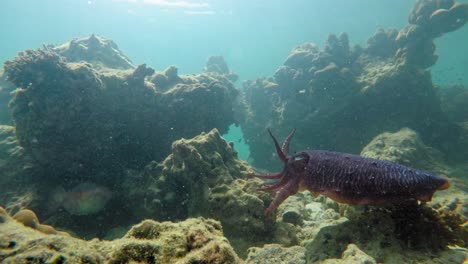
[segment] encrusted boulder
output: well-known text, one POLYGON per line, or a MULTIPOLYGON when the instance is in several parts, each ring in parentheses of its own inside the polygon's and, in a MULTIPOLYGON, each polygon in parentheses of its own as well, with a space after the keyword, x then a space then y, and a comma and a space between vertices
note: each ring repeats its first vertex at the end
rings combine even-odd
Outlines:
POLYGON ((327 259, 340 257, 350 243, 356 244, 359 248, 378 262, 404 263, 411 260, 424 262, 434 256, 422 253, 429 250, 441 258, 434 263, 447 263, 442 257, 445 252, 451 252, 463 259, 468 254, 454 250, 449 247, 454 244, 464 246, 468 241, 468 228, 462 224, 464 220, 457 214, 453 215, 452 211, 436 210, 426 206, 408 205, 401 205, 396 207, 384 208, 373 208, 358 214, 349 220, 345 218, 323 227, 309 240, 302 242, 306 249, 306 257, 309 264, 327 259))
POLYGON ((368 255, 357 247, 357 246, 353 244, 349 244, 346 249, 342 254, 342 257, 339 259, 328 259, 322 262, 324 264, 374 264, 376 263, 375 259, 368 255))
POLYGON ((417 132, 408 128, 402 128, 402 129, 394 133, 385 132, 377 136, 366 146, 361 150, 361 155, 372 158, 389 161, 402 164, 413 167, 418 169, 431 171, 435 173, 448 174, 448 166, 444 162, 444 156, 440 151, 424 144, 417 132))
POLYGON ((75 42, 87 55, 73 56, 69 54, 82 53, 71 49, 48 48, 20 53, 14 60, 5 63, 5 74, 18 88, 10 105, 20 145, 41 165, 54 168, 47 177, 59 177, 71 178, 78 174, 82 175, 113 174, 111 178, 100 180, 112 182, 124 167, 133 168, 143 168, 150 160, 159 160, 169 153, 170 144, 173 140, 185 136, 193 136, 203 131, 216 127, 224 132, 233 121, 232 103, 237 93, 232 83, 221 75, 207 74, 179 77, 175 66, 166 71, 171 85, 165 90, 159 90, 150 80, 155 71, 143 64, 137 67, 122 64, 124 60, 113 42, 93 35, 89 38, 75 42), (112 66, 117 57, 121 59, 117 66, 112 66), (94 51, 104 57, 93 57, 94 51), (185 120, 193 120, 190 124, 185 120), (95 65, 106 66, 102 68, 95 65), (89 56, 97 61, 92 61, 89 56))
POLYGON ((181 264, 200 263, 219 264, 223 263, 234 264, 242 262, 233 250, 228 241, 223 236, 222 226, 218 222, 210 219, 198 218, 192 218, 178 223, 164 222, 157 222, 150 220, 146 220, 132 227, 124 237, 110 241, 103 241, 96 239, 87 241, 72 237, 65 233, 54 231, 53 227, 43 228, 37 228, 37 217, 30 211, 16 217, 21 223, 14 220, 0 206, 0 263, 24 263, 28 262, 41 263, 126 263, 130 262, 159 263, 177 263, 181 264))
MULTIPOLYGON (((138 213, 140 206, 127 208, 129 201, 117 194, 121 193, 125 182, 132 181, 151 161, 161 161, 170 153, 172 142, 183 137, 189 138, 216 127, 221 133, 225 133, 234 121, 233 103, 238 93, 232 82, 223 74, 212 72, 193 75, 179 75, 175 65, 168 68, 163 72, 167 82, 163 85, 156 82, 154 77, 160 73, 144 64, 134 67, 112 41, 99 36, 93 35, 88 38, 77 40, 58 46, 48 45, 41 49, 20 52, 16 58, 5 63, 5 75, 15 88, 10 108, 15 127, 8 130, 8 141, 2 147, 12 148, 17 146, 19 151, 30 160, 36 170, 25 177, 15 177, 16 184, 0 185, 0 198, 9 196, 3 188, 15 187, 9 191, 20 193, 22 186, 37 187, 31 208, 41 213, 41 219, 56 226, 70 228, 87 237, 105 234, 107 230, 102 229, 100 221, 120 225, 128 225, 131 220, 140 220, 143 215, 138 213), (98 193, 102 198, 99 203, 91 204, 87 197, 98 193), (128 214, 124 222, 117 214, 128 214), (78 195, 81 199, 70 199, 74 195, 78 195), (7 145, 11 140, 15 143, 7 145)), ((217 167, 222 157, 213 157, 213 163, 202 166, 202 170, 213 170, 215 174, 221 169, 217 167)), ((175 147, 181 156, 186 155, 184 146, 175 147)), ((1 184, 13 178, 7 175, 0 179, 1 184)), ((6 166, 14 165, 1 162, 0 166, 10 173, 6 166)))
POLYGON ((310 43, 303 44, 293 49, 288 57, 273 76, 245 82, 242 94, 245 110, 240 122, 250 150, 254 166, 270 170, 277 169, 269 138, 266 132, 265 126, 277 130, 277 134, 286 136, 292 128, 297 128, 297 134, 291 148, 297 150, 309 148, 353 153, 357 153, 374 137, 386 131, 395 131, 403 127, 409 126, 418 133, 425 143, 438 149, 451 160, 461 161, 461 156, 465 156, 467 147, 463 129, 451 120, 443 110, 437 90, 432 82, 430 72, 426 69, 436 62, 434 39, 447 32, 446 28, 436 33, 431 25, 426 25, 424 17, 447 5, 450 11, 450 17, 460 22, 454 30, 464 25, 465 4, 443 1, 422 0, 418 2, 413 12, 410 24, 399 31, 394 29, 386 30, 381 29, 368 40, 367 47, 350 46, 348 34, 330 35, 322 48, 310 43))
POLYGON ((249 249, 247 258, 244 264, 257 264, 280 263, 287 263, 302 264, 306 264, 305 253, 305 249, 300 246, 294 246, 286 248, 278 244, 268 244, 261 248, 253 247, 249 249))
MULTIPOLYGON (((226 235, 239 253, 243 254, 249 246, 270 240, 274 240, 275 232, 288 232, 282 227, 275 227, 274 223, 264 217, 263 211, 271 199, 267 194, 255 192, 260 185, 261 181, 253 179, 243 179, 251 170, 246 163, 237 159, 237 154, 232 147, 220 135, 218 131, 214 129, 208 133, 203 133, 191 139, 182 139, 174 142, 172 146, 172 152, 162 163, 152 162, 145 168, 145 172, 124 182, 124 195, 135 215, 142 217, 149 217, 160 219, 180 220, 189 217, 201 216, 213 218, 221 222, 226 235)), ((288 234, 283 234, 283 240, 287 239, 288 234)))

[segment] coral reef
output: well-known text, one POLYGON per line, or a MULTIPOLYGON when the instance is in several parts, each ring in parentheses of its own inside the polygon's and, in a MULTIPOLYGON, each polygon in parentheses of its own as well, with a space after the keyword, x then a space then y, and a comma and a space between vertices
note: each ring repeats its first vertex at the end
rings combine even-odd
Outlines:
MULTIPOLYGON (((161 73, 143 64, 135 67, 112 41, 96 35, 84 39, 71 41, 63 45, 55 46, 50 45, 38 50, 29 50, 19 53, 18 57, 4 63, 5 77, 17 87, 10 103, 10 108, 15 127, 2 127, 0 144, 1 166, 7 174, 0 181, 0 199, 5 205, 21 209, 28 206, 38 212, 45 223, 73 230, 86 237, 104 236, 108 229, 141 220, 143 216, 148 216, 148 211, 142 213, 140 205, 133 207, 127 206, 129 196, 118 194, 128 191, 124 183, 134 181, 149 163, 163 160, 170 153, 172 141, 185 137, 192 137, 202 132, 216 128, 223 134, 233 122, 233 103, 238 93, 227 74, 214 72, 179 77, 176 66, 171 66, 161 73), (18 190, 24 186, 29 190, 18 190), (124 221, 119 215, 126 215, 124 221), (17 193, 15 198, 10 191, 17 193), (103 222, 108 226, 102 229, 103 222)), ((217 167, 220 157, 212 157, 213 174, 221 171, 217 167)), ((166 219, 163 212, 157 211, 158 219, 166 219)), ((236 171, 232 178, 239 178, 243 171, 236 171)), ((171 218, 183 219, 174 211, 171 218)), ((136 200, 129 203, 140 204, 146 200, 136 200)), ((199 200, 193 206, 204 204, 199 200)), ((180 146, 181 155, 186 150, 180 146)), ((199 164, 204 171, 209 169, 199 164)), ((134 190, 141 191, 141 185, 134 190)))
MULTIPOLYGON (((150 220, 146 220, 132 227, 123 238, 110 241, 101 241, 97 239, 87 241, 72 237, 61 232, 57 233, 45 232, 39 228, 32 229, 38 222, 33 211, 22 211, 13 218, 27 224, 25 226, 14 220, 0 206, 0 262, 5 263, 126 263, 132 262, 149 263, 207 263, 211 264, 220 263, 242 263, 223 235, 222 227, 218 222, 210 219, 198 218, 191 218, 179 223, 163 222, 157 222, 150 220)), ((54 229, 49 227, 49 231, 54 229)))
POLYGON ((241 93, 233 85, 237 78, 221 56, 211 56, 201 74, 179 75, 176 65, 157 71, 145 65, 134 66, 113 41, 96 35, 59 45, 48 45, 38 50, 27 50, 11 61, 5 63, 5 73, 0 79, 0 107, 4 108, 13 95, 10 105, 12 120, 0 108, 0 123, 16 124, 0 126, 0 204, 6 205, 6 209, 0 208, 0 262, 91 263, 243 263, 239 257, 246 257, 246 263, 393 263, 425 262, 440 263, 461 263, 468 255, 463 249, 468 244, 468 188, 465 182, 451 178, 451 190, 438 193, 428 205, 404 204, 388 207, 357 207, 339 204, 324 196, 314 197, 306 191, 287 198, 272 217, 266 217, 263 212, 272 199, 268 194, 255 192, 263 182, 245 177, 254 170, 245 162, 239 161, 233 143, 226 142, 221 136, 231 123, 240 122, 250 145, 255 166, 273 169, 274 150, 264 130, 268 126, 281 130, 282 136, 293 126, 299 130, 293 149, 323 149, 357 153, 375 158, 388 160, 451 176, 465 174, 468 139, 468 121, 464 106, 466 89, 459 86, 437 89, 432 83, 428 68, 436 62, 434 39, 463 26, 468 18, 467 5, 450 0, 419 0, 411 13, 408 26, 400 30, 379 30, 367 40, 366 47, 351 46, 347 33, 329 36, 323 48, 307 43, 296 47, 273 76, 246 82, 241 93), (82 237, 121 237, 112 241, 82 240, 69 235, 76 234, 82 237), (244 102, 237 102, 239 92, 244 102), (154 222, 168 220, 181 222, 154 222))
POLYGON ((141 215, 147 217, 151 216, 160 219, 182 219, 208 211, 207 202, 209 195, 222 185, 232 183, 235 179, 240 178, 250 170, 246 163, 236 159, 237 154, 234 150, 220 135, 216 128, 207 133, 203 133, 191 139, 182 139, 175 141, 172 145, 172 152, 161 164, 155 161, 147 165, 143 173, 135 179, 129 178, 124 184, 128 201, 136 203, 132 206, 141 215), (141 186, 147 186, 148 191, 142 193, 141 186), (139 203, 144 199, 148 203, 139 203))
POLYGON ((448 160, 463 161, 460 156, 466 156, 467 142, 463 138, 466 133, 460 125, 451 121, 443 109, 436 89, 432 83, 430 72, 425 69, 436 62, 433 40, 445 33, 458 28, 464 24, 466 4, 461 4, 450 1, 429 1, 418 1, 411 15, 410 24, 401 30, 380 30, 368 39, 366 47, 350 46, 348 34, 330 35, 322 49, 308 42, 293 49, 283 65, 279 67, 274 76, 245 82, 242 95, 246 109, 240 122, 255 166, 271 170, 277 169, 273 164, 273 150, 269 145, 265 127, 270 127, 280 130, 278 137, 283 137, 293 127, 297 128, 296 140, 291 148, 299 151, 307 148, 332 150, 351 153, 358 153, 370 139, 386 131, 396 131, 403 127, 409 127, 417 132, 425 143, 440 150, 448 160), (431 14, 441 8, 448 8, 447 19, 435 20, 426 25, 423 21, 426 13, 431 14), (458 20, 456 26, 450 23, 458 20), (441 25, 451 25, 449 28, 441 25))
MULTIPOLYGON (((246 163, 237 159, 237 154, 232 147, 220 135, 218 131, 214 129, 208 133, 204 133, 191 139, 183 139, 176 141, 172 144, 172 152, 162 163, 152 162, 146 167, 144 172, 137 177, 128 179, 123 185, 125 198, 136 215, 164 220, 178 220, 198 216, 210 217, 220 221, 227 236, 241 256, 251 244, 262 244, 274 238, 280 232, 287 232, 284 227, 275 227, 271 220, 265 219, 263 212, 265 205, 269 203, 271 199, 268 195, 254 192, 262 182, 251 179, 246 180, 241 179, 252 170, 246 163), (141 186, 146 186, 143 192, 141 186)), ((287 240, 291 235, 281 233, 282 241, 287 240)))
MULTIPOLYGON (((16 125, 16 133, 21 146, 39 162, 45 166, 52 166, 61 174, 97 174, 101 168, 116 168, 120 167, 141 168, 150 161, 160 159, 168 152, 170 142, 183 136, 192 136, 204 130, 217 127, 224 132, 232 121, 230 102, 236 94, 234 87, 225 79, 218 81, 214 75, 189 76, 173 86, 170 90, 162 93, 145 80, 146 76, 153 74, 153 70, 142 64, 133 71, 99 71, 87 63, 67 63, 64 58, 50 50, 28 51, 11 61, 5 63, 5 70, 9 80, 22 89, 17 92, 11 103, 12 114, 16 125), (194 120, 189 125, 182 120, 194 120), (210 115, 216 112, 220 115, 210 115)), ((101 180, 114 181, 115 177, 101 180)), ((106 172, 112 174, 117 172, 106 172)))

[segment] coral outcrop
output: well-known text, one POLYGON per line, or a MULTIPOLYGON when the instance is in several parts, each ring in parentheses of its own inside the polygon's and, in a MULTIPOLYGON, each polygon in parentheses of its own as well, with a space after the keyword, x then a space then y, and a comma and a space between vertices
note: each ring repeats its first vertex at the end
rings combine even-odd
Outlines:
MULTIPOLYGON (((127 263, 131 262, 148 263, 207 263, 211 264, 232 263, 242 263, 223 235, 222 227, 218 222, 210 219, 198 218, 191 218, 179 223, 163 222, 157 222, 150 220, 146 220, 132 227, 124 237, 110 241, 101 241, 97 239, 87 241, 72 237, 61 232, 45 232, 37 227, 37 218, 33 212, 27 211, 20 216, 10 217, 0 206, 0 262, 5 263, 127 263), (17 222, 13 218, 22 222, 17 222)), ((54 229, 49 227, 49 231, 54 229)))
MULTIPOLYGON (((15 128, 2 127, 2 140, 0 144, 1 166, 12 173, 33 167, 34 171, 1 178, 1 182, 9 183, 0 186, 0 195, 5 203, 14 201, 7 194, 7 186, 29 186, 34 198, 28 206, 40 213, 39 217, 49 224, 72 229, 88 237, 97 235, 103 236, 107 230, 100 227, 104 223, 110 224, 109 229, 116 225, 127 225, 132 221, 139 221, 145 214, 140 211, 141 206, 129 207, 128 196, 118 195, 125 190, 124 182, 133 181, 150 162, 163 160, 170 152, 172 142, 183 137, 189 138, 214 128, 224 133, 233 122, 233 103, 238 93, 228 76, 232 73, 223 65, 224 72, 207 72, 188 76, 179 75, 176 66, 171 66, 161 73, 143 64, 135 67, 111 40, 95 35, 84 39, 74 40, 59 46, 48 45, 40 49, 21 52, 16 58, 4 64, 5 76, 17 88, 10 103, 10 108, 15 128), (27 157, 32 165, 27 167, 25 162, 18 164, 18 155, 27 157), (99 203, 93 203, 92 198, 96 195, 101 198, 99 203), (126 220, 119 219, 120 214, 127 215, 126 220), (12 152, 13 147, 19 151, 12 152), (97 214, 99 221, 94 220, 97 214)), ((216 167, 223 157, 212 157, 213 163, 199 164, 200 172, 211 169, 213 174, 224 171, 216 167)), ((184 160, 188 154, 181 143, 180 154, 184 160)), ((231 178, 239 178, 242 172, 237 170, 231 178)), ((165 219, 163 211, 158 211, 160 218, 165 219)), ((144 199, 130 202, 138 205, 144 199)), ((193 206, 203 205, 200 201, 194 202, 193 206)), ((20 193, 16 187, 11 190, 20 193)), ((173 217, 181 215, 174 212, 173 217)))
POLYGON ((99 168, 122 167, 140 168, 152 160, 162 158, 168 153, 170 142, 183 136, 192 136, 202 131, 216 127, 224 131, 233 120, 231 102, 236 93, 234 87, 225 79, 218 81, 214 75, 201 75, 182 78, 165 92, 161 92, 144 79, 155 71, 142 65, 131 71, 100 71, 88 63, 69 63, 63 57, 51 50, 28 51, 11 61, 5 63, 5 70, 9 80, 21 88, 16 94, 10 105, 16 128, 16 133, 21 146, 39 162, 45 166, 52 166, 61 174, 92 174, 99 173, 99 168), (189 125, 185 120, 194 120, 189 125))
POLYGON ((237 154, 232 147, 220 135, 218 131, 214 129, 208 133, 204 133, 191 139, 183 139, 176 141, 172 144, 172 152, 162 163, 152 162, 146 167, 144 172, 138 178, 130 178, 124 184, 126 199, 135 212, 141 216, 167 220, 178 220, 198 216, 210 217, 219 220, 222 224, 226 235, 241 255, 252 244, 264 243, 273 237, 275 228, 272 222, 264 217, 263 210, 271 198, 263 193, 255 193, 260 184, 258 180, 244 179, 245 175, 252 170, 246 163, 237 159, 237 154), (143 191, 141 186, 146 186, 143 191))
POLYGON ((418 132, 425 143, 442 151, 448 159, 461 161, 461 156, 467 145, 463 137, 465 131, 457 124, 451 121, 443 111, 437 91, 432 82, 430 73, 426 68, 434 64, 435 60, 433 39, 462 26, 466 21, 466 4, 460 4, 453 1, 438 1, 422 0, 417 3, 410 17, 410 25, 399 31, 392 29, 379 31, 367 41, 367 47, 351 46, 347 33, 329 36, 323 48, 307 43, 294 48, 289 56, 272 77, 262 78, 244 83, 243 96, 246 109, 241 123, 255 166, 273 170, 273 152, 265 128, 270 127, 284 137, 292 127, 297 128, 297 135, 291 149, 301 150, 307 148, 331 150, 354 153, 358 153, 370 139, 386 131, 396 131, 403 127, 409 127, 418 132), (445 18, 439 20, 434 17, 440 12, 444 13, 445 18))
POLYGON ((419 0, 415 5, 409 17, 409 24, 401 30, 395 40, 400 48, 397 52, 397 57, 403 60, 407 63, 413 64, 426 69, 436 63, 437 57, 434 53, 435 49, 433 39, 441 36, 446 33, 459 29, 468 21, 468 4, 464 3, 460 3, 453 0, 419 0))

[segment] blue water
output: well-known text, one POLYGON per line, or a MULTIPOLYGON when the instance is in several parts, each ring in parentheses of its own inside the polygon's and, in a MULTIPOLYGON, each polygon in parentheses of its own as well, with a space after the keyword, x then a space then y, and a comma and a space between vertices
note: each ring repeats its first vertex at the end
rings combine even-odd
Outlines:
POLYGON ((224 138, 229 142, 233 142, 235 150, 238 152, 238 158, 244 160, 249 160, 250 151, 248 145, 245 141, 241 127, 233 124, 229 128, 229 130, 227 134, 223 135, 224 138))
MULTIPOLYGON (((171 1, 157 0, 3 0, 0 5, 0 16, 2 20, 0 50, 0 62, 13 58, 18 51, 38 47, 48 43, 59 44, 74 38, 81 38, 96 33, 114 40, 135 64, 146 63, 157 70, 161 70, 171 65, 177 65, 181 74, 199 73, 210 55, 223 55, 232 70, 241 76, 236 85, 241 89, 243 80, 253 79, 263 76, 271 76, 282 63, 293 47, 304 42, 312 42, 322 45, 329 33, 348 32, 351 43, 364 45, 367 38, 379 28, 402 28, 407 22, 407 16, 415 2, 406 0, 292 0, 288 1, 272 0, 216 0, 177 0, 171 1)), ((468 63, 468 52, 456 52, 463 49, 468 40, 468 26, 447 35, 436 42, 440 60, 432 69, 435 84, 468 83, 467 67, 468 63)), ((248 148, 243 141, 241 130, 233 126, 226 138, 233 141, 242 159, 248 159, 248 148)))
MULTIPOLYGON (((322 44, 329 33, 349 32, 351 43, 364 44, 366 39, 379 27, 391 27, 400 28, 405 25, 413 2, 408 0, 292 0, 288 1, 274 0, 188 0, 182 1, 140 0, 3 0, 0 4, 0 16, 2 21, 0 51, 0 61, 11 59, 20 50, 39 47, 45 43, 62 43, 71 39, 84 37, 94 33, 113 39, 126 54, 137 64, 145 63, 157 69, 163 69, 170 65, 177 65, 182 74, 197 73, 202 69, 208 56, 217 54, 224 56, 233 71, 239 74, 241 80, 252 79, 262 76, 270 76, 284 60, 294 46, 309 41, 322 44)), ((468 54, 464 53, 459 54, 452 51, 466 44, 457 40, 462 36, 468 36, 468 27, 448 35, 438 42, 438 53, 443 55, 434 72, 436 81, 449 84, 452 79, 461 79, 464 83, 468 83, 468 77, 465 76, 468 54)))

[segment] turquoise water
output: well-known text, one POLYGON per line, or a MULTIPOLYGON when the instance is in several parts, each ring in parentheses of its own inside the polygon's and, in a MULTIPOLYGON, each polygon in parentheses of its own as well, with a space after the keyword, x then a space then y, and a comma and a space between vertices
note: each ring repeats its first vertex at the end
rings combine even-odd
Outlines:
POLYGON ((247 161, 249 158, 250 152, 248 144, 245 141, 242 130, 240 126, 232 125, 231 125, 227 134, 223 135, 224 138, 229 142, 233 142, 235 150, 238 152, 238 158, 247 161))
MULTIPOLYGON (((199 73, 210 55, 223 55, 231 69, 241 77, 236 85, 240 88, 243 80, 255 79, 261 76, 271 76, 287 56, 292 48, 301 43, 312 42, 322 45, 329 33, 349 32, 351 43, 364 45, 367 38, 379 28, 402 28, 407 22, 407 16, 415 2, 406 0, 359 0, 355 1, 343 0, 321 1, 311 0, 273 1, 222 0, 218 1, 95 0, 74 0, 70 1, 52 0, 37 1, 29 0, 5 0, 1 2, 0 15, 3 22, 0 31, 2 38, 0 45, 0 62, 13 58, 18 51, 38 47, 48 43, 59 44, 74 38, 80 38, 96 33, 114 40, 125 53, 136 64, 146 63, 157 70, 161 70, 171 65, 177 65, 181 74, 199 73)), ((433 69, 433 79, 436 84, 468 83, 467 67, 468 63, 468 52, 456 52, 465 48, 468 34, 468 26, 446 35, 436 42, 440 59, 433 69)), ((233 128, 227 138, 234 142, 241 158, 247 160, 249 155, 248 146, 244 145, 241 130, 233 128)))
MULTIPOLYGON (((447 245, 468 246, 467 210, 468 102, 468 26, 446 33, 468 19, 468 4, 441 8, 451 0, 94 0, 0 0, 0 63, 4 64, 5 74, 0 71, 0 259, 22 253, 15 246, 28 244, 37 253, 37 237, 30 243, 12 240, 2 241, 7 232, 2 207, 12 214, 26 207, 35 211, 41 223, 72 232, 82 238, 115 238, 143 219, 178 221, 200 216, 220 221, 224 234, 245 263, 271 263, 269 246, 263 247, 265 262, 249 262, 250 247, 262 247, 267 244, 296 245, 307 253, 307 263, 328 258, 340 258, 354 244, 379 263, 458 263, 468 256, 460 247, 450 251, 447 245), (403 202, 388 208, 343 207, 338 203, 371 204, 403 202), (248 176, 252 169, 270 174, 264 184, 248 176), (309 191, 295 196, 275 212, 282 199, 304 188, 309 191), (216 131, 238 152, 237 158, 216 131), (396 164, 361 158, 350 154, 390 161, 396 164), (417 19, 408 24, 409 14, 417 19), (439 59, 433 56, 433 42, 439 59), (350 222, 341 222, 341 217, 349 218, 350 222)), ((185 240, 187 252, 198 248, 191 235, 185 240)), ((199 235, 204 244, 214 241, 199 235)), ((48 250, 55 250, 54 244, 46 244, 48 250)), ((149 253, 148 263, 157 259, 149 253)), ((290 256, 290 263, 301 263, 290 256)))
MULTIPOLYGON (((386 28, 391 27, 400 28, 406 24, 408 14, 414 1, 402 0, 332 0, 252 1, 244 0, 190 1, 100 0, 45 0, 41 1, 29 0, 2 0, 0 14, 3 23, 0 29, 0 61, 13 58, 19 50, 39 47, 45 43, 61 44, 72 38, 80 38, 96 33, 114 40, 119 46, 136 64, 145 63, 157 69, 162 69, 175 64, 183 74, 196 73, 202 69, 208 56, 217 54, 223 55, 233 71, 239 74, 241 80, 252 79, 262 76, 270 76, 284 60, 294 46, 304 42, 313 42, 322 45, 329 33, 349 32, 351 43, 364 44, 367 37, 381 27, 386 28)), ((449 83, 451 78, 461 78, 466 84, 468 81, 464 75, 468 57, 466 53, 456 54, 451 51, 467 44, 459 41, 460 36, 468 36, 467 27, 451 34, 438 43, 438 52, 444 55, 436 67, 435 79, 449 83), (436 76, 442 74, 448 76, 436 76)))

